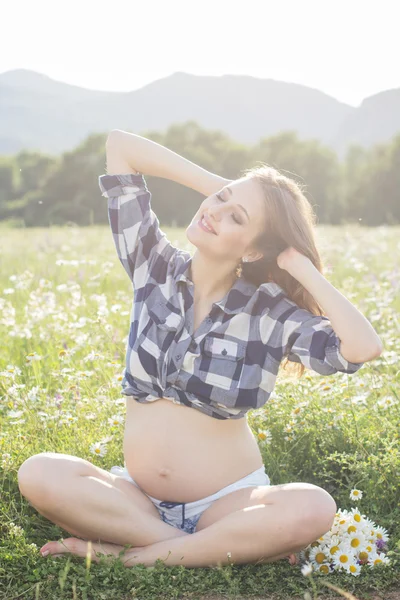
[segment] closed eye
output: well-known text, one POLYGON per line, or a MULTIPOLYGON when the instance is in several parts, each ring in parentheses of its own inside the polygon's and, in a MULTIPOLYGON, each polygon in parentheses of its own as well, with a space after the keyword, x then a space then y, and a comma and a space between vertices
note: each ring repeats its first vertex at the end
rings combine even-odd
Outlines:
MULTIPOLYGON (((236 215, 233 212, 231 215, 234 221, 239 224, 242 224, 242 221, 237 219, 236 215)), ((216 193, 216 196, 220 201, 225 202, 225 201, 220 194, 216 193)))

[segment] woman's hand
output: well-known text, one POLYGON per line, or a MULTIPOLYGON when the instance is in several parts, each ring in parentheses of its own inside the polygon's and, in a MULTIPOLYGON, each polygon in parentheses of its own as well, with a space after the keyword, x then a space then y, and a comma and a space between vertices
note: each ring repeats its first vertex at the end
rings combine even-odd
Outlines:
POLYGON ((333 329, 340 341, 340 352, 347 361, 355 363, 362 363, 372 360, 380 355, 383 350, 383 344, 373 327, 360 311, 320 273, 310 259, 292 247, 288 247, 277 256, 277 263, 280 268, 289 272, 311 295, 322 309, 324 315, 328 317, 333 329))
POLYGON ((277 258, 277 263, 280 268, 289 272, 292 276, 296 278, 296 273, 298 276, 305 265, 312 264, 309 258, 304 255, 298 251, 293 247, 288 247, 279 254, 277 258))

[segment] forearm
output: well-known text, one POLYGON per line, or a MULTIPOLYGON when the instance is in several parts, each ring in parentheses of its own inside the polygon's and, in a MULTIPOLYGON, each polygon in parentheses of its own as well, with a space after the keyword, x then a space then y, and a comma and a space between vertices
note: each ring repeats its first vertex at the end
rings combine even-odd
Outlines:
POLYGON ((330 321, 335 332, 341 341, 340 350, 345 359, 352 362, 366 362, 380 355, 383 348, 381 340, 370 323, 347 298, 332 285, 315 267, 307 258, 301 269, 297 271, 295 277, 314 298, 319 304, 330 321))
POLYGON ((146 174, 171 180, 193 189, 206 196, 210 195, 218 191, 230 181, 206 170, 169 149, 153 141, 141 136, 124 131, 115 129, 108 135, 107 146, 115 148, 133 170, 146 174))

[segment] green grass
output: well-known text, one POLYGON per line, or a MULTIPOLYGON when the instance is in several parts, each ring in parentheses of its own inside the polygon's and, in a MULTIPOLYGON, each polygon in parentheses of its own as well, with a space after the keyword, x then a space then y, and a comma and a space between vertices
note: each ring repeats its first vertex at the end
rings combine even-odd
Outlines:
MULTIPOLYGON (((125 568, 118 562, 86 565, 85 560, 73 556, 50 560, 39 556, 39 548, 47 541, 71 535, 44 518, 21 496, 17 483, 17 469, 28 456, 49 450, 83 457, 105 469, 122 463, 123 425, 111 425, 108 419, 125 413, 120 387, 131 302, 130 283, 116 255, 108 227, 85 228, 17 229, 0 228, 0 598, 68 599, 189 598, 216 597, 303 598, 307 590, 312 598, 326 598, 325 581, 362 598, 371 598, 374 590, 389 599, 391 589, 400 591, 398 572, 400 567, 399 431, 400 427, 399 343, 400 282, 399 251, 400 228, 368 228, 353 227, 319 227, 317 233, 328 279, 372 322, 385 346, 384 354, 352 376, 340 373, 325 378, 308 370, 298 382, 279 377, 273 397, 265 407, 249 414, 249 423, 257 438, 272 485, 296 481, 316 483, 331 493, 340 509, 356 509, 389 532, 388 565, 371 568, 364 565, 358 577, 342 572, 313 574, 312 581, 285 561, 262 565, 232 565, 207 569, 167 568, 159 561, 154 568, 125 568), (103 456, 92 454, 91 444, 106 440, 107 453, 103 456), (362 490, 362 499, 355 502, 350 499, 351 489, 362 490)), ((164 229, 172 243, 192 251, 183 230, 164 229)))

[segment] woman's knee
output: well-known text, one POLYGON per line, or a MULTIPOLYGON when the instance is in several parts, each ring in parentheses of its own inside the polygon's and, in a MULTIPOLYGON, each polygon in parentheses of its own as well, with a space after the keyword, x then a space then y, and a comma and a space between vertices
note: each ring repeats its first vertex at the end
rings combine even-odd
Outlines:
POLYGON ((18 471, 18 484, 21 494, 33 500, 39 501, 58 488, 62 482, 66 480, 69 475, 76 471, 82 470, 82 463, 88 462, 83 459, 65 454, 52 452, 44 452, 31 456, 25 460, 20 467, 18 471))
POLYGON ((284 484, 281 502, 287 501, 288 513, 293 517, 297 531, 301 531, 307 536, 311 531, 316 537, 316 539, 331 529, 337 510, 336 502, 328 492, 319 486, 310 483, 298 482, 294 483, 284 484))
POLYGON ((309 524, 315 526, 320 531, 320 535, 327 533, 332 527, 337 511, 337 506, 333 497, 324 489, 314 484, 309 484, 308 494, 307 511, 309 524))

